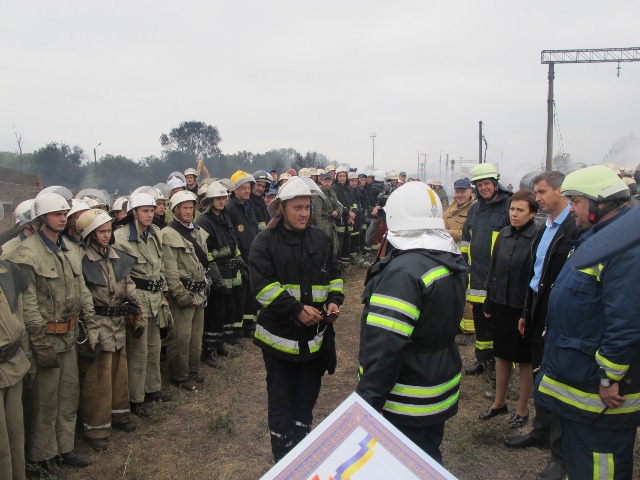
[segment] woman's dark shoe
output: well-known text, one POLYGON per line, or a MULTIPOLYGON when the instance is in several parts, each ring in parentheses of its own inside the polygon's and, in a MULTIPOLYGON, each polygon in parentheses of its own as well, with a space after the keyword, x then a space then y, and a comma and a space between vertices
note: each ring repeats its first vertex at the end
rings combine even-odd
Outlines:
POLYGON ((485 421, 483 420, 488 420, 496 416, 509 413, 508 412, 508 408, 506 404, 501 407, 495 409, 490 406, 486 412, 482 414, 479 415, 479 419, 485 421))
POLYGON ((527 422, 529 418, 529 413, 527 412, 526 416, 521 416, 516 413, 512 415, 509 421, 509 426, 514 429, 523 427, 527 422))

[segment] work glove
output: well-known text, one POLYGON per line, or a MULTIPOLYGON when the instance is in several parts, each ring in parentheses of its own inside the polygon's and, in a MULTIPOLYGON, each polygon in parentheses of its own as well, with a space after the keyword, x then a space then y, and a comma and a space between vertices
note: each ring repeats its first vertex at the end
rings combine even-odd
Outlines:
POLYGON ((30 337, 32 351, 36 363, 39 368, 55 368, 59 367, 58 358, 53 345, 49 344, 46 338, 40 335, 35 335, 30 337))

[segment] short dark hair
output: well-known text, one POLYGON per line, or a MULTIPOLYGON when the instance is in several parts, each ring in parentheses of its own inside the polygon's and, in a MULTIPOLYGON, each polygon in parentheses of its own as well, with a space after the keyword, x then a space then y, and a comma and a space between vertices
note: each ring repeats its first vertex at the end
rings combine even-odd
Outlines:
POLYGON ((530 190, 526 189, 522 189, 514 193, 510 198, 510 206, 513 201, 517 201, 517 200, 526 202, 528 204, 530 212, 538 212, 539 206, 535 199, 535 194, 530 190))
POLYGON ((564 180, 565 176, 562 172, 556 171, 543 171, 535 176, 532 180, 532 185, 534 186, 542 181, 546 181, 550 187, 556 190, 560 188, 564 180))

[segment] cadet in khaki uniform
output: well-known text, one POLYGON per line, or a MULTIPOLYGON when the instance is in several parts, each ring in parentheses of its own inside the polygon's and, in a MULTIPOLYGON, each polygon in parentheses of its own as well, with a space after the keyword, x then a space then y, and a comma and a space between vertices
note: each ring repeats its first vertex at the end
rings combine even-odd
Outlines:
POLYGON ((338 255, 339 245, 339 241, 336 223, 336 219, 341 217, 344 207, 338 200, 336 193, 331 187, 332 183, 332 178, 330 173, 324 173, 321 177, 320 189, 324 193, 324 197, 318 196, 312 198, 312 215, 311 224, 320 227, 330 238, 333 246, 334 254, 338 255))
POLYGON ((161 392, 160 357, 161 342, 160 337, 160 320, 164 298, 162 292, 164 284, 162 261, 162 246, 158 233, 152 225, 153 217, 156 204, 155 198, 146 193, 136 193, 131 196, 128 207, 129 211, 123 222, 123 226, 116 231, 114 247, 134 257, 137 261, 132 267, 130 275, 137 288, 137 294, 148 322, 144 333, 137 339, 128 328, 126 346, 128 365, 128 381, 131 411, 141 417, 148 417, 151 413, 145 402, 168 401, 172 397, 168 392, 161 392))
POLYGON ((169 305, 175 324, 170 328, 167 343, 167 358, 171 383, 187 390, 195 390, 195 382, 204 383, 204 377, 198 375, 202 345, 204 322, 204 304, 207 297, 206 288, 205 269, 208 265, 206 240, 208 235, 204 230, 192 223, 197 198, 190 192, 182 191, 174 194, 169 202, 175 218, 162 231, 162 239, 164 251, 164 265, 169 294, 169 305))
POLYGON ((22 201, 15 209, 12 216, 14 228, 19 230, 16 236, 2 245, 0 249, 1 258, 4 258, 24 240, 33 234, 36 231, 31 223, 31 206, 33 203, 33 199, 22 201))
POLYGON ((23 343, 25 336, 24 311, 28 310, 31 316, 37 320, 38 313, 35 292, 28 279, 16 266, 0 260, 0 467, 0 479, 5 480, 13 479, 18 480, 25 478, 25 464, 24 445, 25 439, 22 398, 23 390, 23 378, 29 370, 31 365, 25 352, 28 348, 28 342, 23 343))
POLYGON ((62 462, 78 468, 92 464, 90 459, 74 451, 75 429, 79 395, 76 343, 79 321, 83 322, 89 349, 94 350, 98 341, 98 326, 95 322, 92 298, 84 282, 81 263, 83 252, 70 242, 65 242, 61 235, 65 228, 69 206, 63 197, 55 193, 45 193, 34 200, 32 216, 40 227, 37 233, 26 239, 7 257, 8 261, 18 264, 35 287, 40 316, 32 321, 25 318, 26 327, 29 334, 37 368, 32 390, 28 393, 32 410, 29 414, 31 424, 27 439, 27 460, 50 474, 57 475, 56 457, 60 454, 62 462))
POLYGON ((135 430, 135 425, 130 418, 127 361, 125 345, 127 322, 131 327, 132 335, 138 339, 144 332, 146 323, 136 291, 136 287, 129 274, 136 259, 109 246, 112 230, 112 219, 106 212, 93 209, 81 214, 76 223, 76 230, 80 233, 85 244, 85 255, 82 261, 83 273, 87 286, 92 294, 96 313, 96 321, 100 326, 99 337, 100 351, 94 356, 84 354, 83 345, 79 345, 80 393, 80 406, 84 434, 90 446, 98 451, 105 450, 108 446, 111 427, 128 432, 135 430))

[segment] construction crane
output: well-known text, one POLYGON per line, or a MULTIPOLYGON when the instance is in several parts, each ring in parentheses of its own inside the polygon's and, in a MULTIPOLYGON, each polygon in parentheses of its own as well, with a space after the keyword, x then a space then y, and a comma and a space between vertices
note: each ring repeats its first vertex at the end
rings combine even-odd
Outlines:
POLYGON ((547 137, 546 170, 552 170, 553 130, 554 90, 555 63, 606 63, 611 62, 618 63, 618 77, 620 73, 620 63, 625 62, 633 62, 640 61, 640 47, 632 47, 630 48, 581 49, 567 50, 543 50, 541 53, 541 64, 549 64, 548 77, 549 86, 547 104, 547 137))

